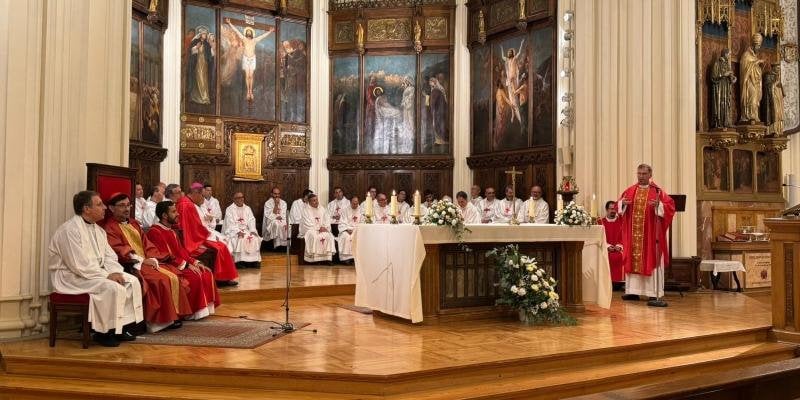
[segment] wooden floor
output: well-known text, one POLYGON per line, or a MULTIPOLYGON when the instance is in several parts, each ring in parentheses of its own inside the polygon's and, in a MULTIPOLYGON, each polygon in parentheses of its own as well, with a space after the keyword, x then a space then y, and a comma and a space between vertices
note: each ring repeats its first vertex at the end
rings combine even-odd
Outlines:
MULTIPOLYGON (((311 322, 311 326, 252 350, 125 344, 115 350, 93 346, 84 351, 76 341, 60 340, 55 348, 49 348, 45 339, 0 344, 5 373, 0 375, 0 387, 34 397, 61 385, 64 391, 84 398, 88 387, 96 393, 118 393, 136 386, 137 398, 233 398, 257 394, 277 398, 405 398, 430 399, 477 398, 555 398, 590 393, 702 371, 794 358, 795 347, 767 341, 770 319, 769 297, 722 292, 667 297, 671 306, 661 309, 647 307, 643 302, 623 302, 616 296, 609 311, 590 307, 575 327, 533 327, 502 319, 416 326, 401 321, 366 315, 339 307, 353 302, 352 296, 297 299, 291 303, 292 322, 311 322), (93 377, 75 384, 69 377, 93 377)), ((268 320, 282 320, 281 301, 224 304, 217 312, 222 315, 268 320)))

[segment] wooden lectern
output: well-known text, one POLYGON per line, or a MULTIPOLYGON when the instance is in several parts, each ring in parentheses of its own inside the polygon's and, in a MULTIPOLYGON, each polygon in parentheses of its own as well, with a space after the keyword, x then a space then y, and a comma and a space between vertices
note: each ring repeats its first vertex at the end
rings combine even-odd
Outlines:
POLYGON ((771 271, 772 275, 772 311, 773 331, 776 338, 780 341, 800 343, 800 219, 778 218, 769 218, 764 221, 770 232, 772 259, 771 271))

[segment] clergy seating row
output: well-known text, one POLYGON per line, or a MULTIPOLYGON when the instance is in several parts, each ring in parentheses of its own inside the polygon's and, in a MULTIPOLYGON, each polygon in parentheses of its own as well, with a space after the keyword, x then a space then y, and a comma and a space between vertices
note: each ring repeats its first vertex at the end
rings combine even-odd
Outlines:
POLYGON ((82 325, 82 347, 87 350, 90 339, 90 328, 88 319, 89 311, 89 294, 83 294, 76 295, 56 293, 50 293, 48 308, 50 316, 49 333, 49 347, 55 347, 58 319, 59 314, 79 314, 82 325))

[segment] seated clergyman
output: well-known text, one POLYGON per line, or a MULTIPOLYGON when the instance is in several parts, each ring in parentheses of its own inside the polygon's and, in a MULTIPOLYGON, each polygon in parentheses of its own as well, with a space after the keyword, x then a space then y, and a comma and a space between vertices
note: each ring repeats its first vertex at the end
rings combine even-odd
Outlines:
POLYGON ((350 205, 342 211, 342 218, 339 224, 339 232, 337 237, 337 241, 339 249, 339 259, 346 264, 351 263, 354 257, 352 244, 353 242, 353 234, 357 226, 364 221, 364 217, 360 210, 358 196, 353 196, 350 200, 350 205))
POLYGON ((226 208, 222 231, 228 238, 229 242, 233 248, 232 253, 235 262, 237 266, 260 268, 261 262, 260 246, 262 240, 257 231, 255 217, 250 207, 244 203, 245 199, 243 192, 236 192, 233 197, 233 203, 226 208))
POLYGON ((335 252, 334 238, 330 230, 330 219, 325 207, 320 206, 318 197, 314 194, 310 194, 308 198, 308 204, 303 211, 302 222, 304 234, 305 246, 304 260, 308 262, 332 261, 332 257, 335 252))
POLYGON ((458 210, 464 219, 464 224, 477 224, 481 223, 481 216, 480 212, 476 206, 468 201, 466 192, 461 191, 456 194, 458 210))
POLYGON ((287 216, 287 204, 281 197, 281 191, 278 187, 274 187, 271 192, 272 197, 264 203, 264 208, 262 226, 262 237, 264 241, 268 241, 273 240, 273 247, 287 246, 288 242, 289 230, 287 216))
POLYGON ((143 321, 142 293, 140 283, 136 277, 124 272, 106 238, 106 232, 96 224, 104 219, 106 207, 97 193, 92 191, 81 191, 72 198, 75 215, 58 228, 53 236, 48 249, 49 255, 48 264, 54 291, 63 294, 89 294, 90 299, 88 319, 95 333, 94 340, 104 346, 115 347, 119 345, 119 341, 135 340, 135 336, 130 331, 131 325, 143 321))
POLYGON ((518 211, 517 220, 522 223, 535 223, 544 224, 548 223, 549 217, 549 205, 542 197, 543 193, 542 188, 538 185, 531 186, 530 194, 530 198, 524 202, 518 211), (530 206, 532 202, 534 206, 530 206))

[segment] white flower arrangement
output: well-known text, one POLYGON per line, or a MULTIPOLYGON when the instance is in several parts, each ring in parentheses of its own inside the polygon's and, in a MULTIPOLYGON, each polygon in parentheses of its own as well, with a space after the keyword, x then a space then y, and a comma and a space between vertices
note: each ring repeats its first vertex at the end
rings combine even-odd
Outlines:
POLYGON ((589 226, 593 224, 593 219, 585 209, 583 206, 576 205, 573 201, 561 210, 556 212, 554 221, 556 225, 579 226, 589 226))
POLYGON ((517 245, 508 245, 487 252, 487 257, 494 259, 499 280, 500 295, 495 304, 509 306, 519 311, 520 319, 524 322, 574 325, 578 322, 563 310, 559 303, 559 295, 555 292, 557 281, 548 275, 547 271, 539 265, 536 259, 525 255, 521 255, 517 245))
POLYGON ((434 201, 428 209, 422 220, 423 224, 428 225, 445 226, 449 227, 458 241, 462 248, 468 251, 470 249, 463 243, 465 232, 472 232, 465 225, 463 216, 459 212, 457 207, 452 201, 434 201))

